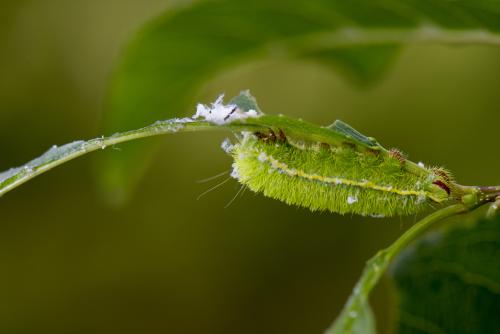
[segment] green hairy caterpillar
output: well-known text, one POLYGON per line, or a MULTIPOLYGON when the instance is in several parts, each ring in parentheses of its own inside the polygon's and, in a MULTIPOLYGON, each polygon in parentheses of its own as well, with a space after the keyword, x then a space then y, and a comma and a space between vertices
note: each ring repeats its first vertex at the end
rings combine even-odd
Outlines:
MULTIPOLYGON (((293 205, 306 207, 312 210, 329 211, 342 214, 353 213, 378 217, 415 214, 433 204, 441 204, 451 199, 453 186, 450 174, 442 168, 426 168, 421 163, 417 165, 410 162, 397 150, 386 151, 374 138, 368 138, 341 121, 337 121, 329 127, 316 129, 328 132, 335 140, 327 142, 308 140, 292 131, 288 132, 279 127, 276 131, 270 129, 266 132, 246 132, 237 136, 238 141, 235 145, 223 144, 234 159, 232 176, 252 190, 293 205)), ((247 93, 243 93, 238 100, 230 101, 243 110, 259 110, 256 104, 251 104, 252 97, 247 93)), ((299 127, 305 125, 303 121, 288 120, 287 128, 299 127)), ((261 115, 261 118, 276 117, 261 115)))
POLYGON ((294 145, 288 140, 279 143, 275 141, 264 141, 251 134, 245 134, 234 147, 232 153, 235 161, 233 174, 242 183, 252 190, 283 201, 289 204, 307 207, 313 210, 326 210, 339 213, 354 213, 379 217, 385 216, 413 214, 421 210, 431 203, 442 203, 450 197, 446 191, 433 183, 440 178, 430 168, 419 176, 404 170, 397 159, 367 152, 359 152, 350 146, 332 147, 328 145, 313 144, 300 148, 294 145))

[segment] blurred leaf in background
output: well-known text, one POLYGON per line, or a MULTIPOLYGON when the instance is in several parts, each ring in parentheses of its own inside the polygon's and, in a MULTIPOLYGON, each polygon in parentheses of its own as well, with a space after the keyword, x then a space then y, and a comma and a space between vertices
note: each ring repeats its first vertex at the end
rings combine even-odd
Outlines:
POLYGON ((453 226, 447 226, 440 231, 431 233, 401 254, 393 266, 392 273, 399 298, 397 333, 498 333, 500 329, 500 267, 497 262, 500 257, 500 216, 495 219, 478 219, 462 223, 455 221, 453 226))

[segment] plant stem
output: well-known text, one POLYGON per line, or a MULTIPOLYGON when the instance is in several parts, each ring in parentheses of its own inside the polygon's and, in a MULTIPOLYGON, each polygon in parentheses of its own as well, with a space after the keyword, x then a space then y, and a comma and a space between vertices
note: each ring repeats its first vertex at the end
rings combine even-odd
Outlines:
POLYGON ((414 225, 386 249, 380 251, 367 262, 360 278, 355 286, 351 295, 339 316, 329 329, 327 329, 326 334, 343 333, 351 333, 354 325, 356 316, 363 307, 368 304, 369 295, 371 291, 380 279, 387 269, 391 261, 411 242, 419 236, 435 223, 449 217, 472 210, 462 204, 456 204, 437 211, 427 216, 414 225))

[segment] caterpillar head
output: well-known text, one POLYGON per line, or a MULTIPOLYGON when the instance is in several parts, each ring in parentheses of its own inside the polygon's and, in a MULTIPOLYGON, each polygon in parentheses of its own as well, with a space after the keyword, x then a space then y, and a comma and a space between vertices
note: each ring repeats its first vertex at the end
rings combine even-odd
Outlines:
POLYGON ((440 188, 446 192, 448 196, 456 197, 457 191, 452 174, 446 169, 442 167, 432 167, 431 170, 434 176, 434 181, 433 179, 432 184, 440 188))

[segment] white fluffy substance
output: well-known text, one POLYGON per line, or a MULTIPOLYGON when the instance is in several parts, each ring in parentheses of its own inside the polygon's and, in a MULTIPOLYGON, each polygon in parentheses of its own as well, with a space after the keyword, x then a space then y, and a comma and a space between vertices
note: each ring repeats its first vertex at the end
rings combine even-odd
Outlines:
POLYGON ((256 110, 243 111, 239 109, 236 105, 232 104, 225 105, 223 102, 224 94, 222 94, 209 106, 202 104, 198 104, 197 109, 195 115, 191 118, 196 119, 200 118, 212 123, 220 125, 232 122, 232 121, 237 120, 245 119, 251 117, 258 117, 259 115, 256 110))
POLYGON ((226 138, 221 144, 221 148, 227 153, 229 153, 233 150, 234 146, 228 138, 226 138))
POLYGON ((230 174, 231 177, 237 180, 241 179, 240 178, 240 176, 238 168, 236 164, 234 162, 232 165, 232 170, 230 174))

